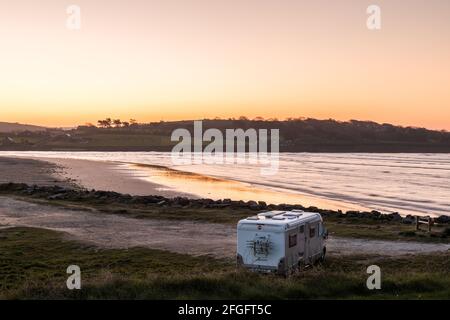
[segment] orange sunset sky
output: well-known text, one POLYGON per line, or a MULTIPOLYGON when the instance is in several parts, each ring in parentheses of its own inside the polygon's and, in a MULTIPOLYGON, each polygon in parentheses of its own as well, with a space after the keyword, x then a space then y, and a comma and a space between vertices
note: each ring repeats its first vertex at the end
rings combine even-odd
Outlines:
POLYGON ((148 121, 247 116, 251 118, 256 116, 284 118, 301 116, 318 118, 355 119, 450 130, 450 0, 370 0, 303 1, 299 0, 138 0, 119 1, 109 0, 39 0, 0 1, 0 121, 29 123, 53 126, 71 126, 107 117, 148 121), (366 28, 367 7, 372 4, 381 6, 382 28, 378 31, 371 31, 366 28), (75 4, 81 7, 81 31, 73 31, 66 29, 67 5, 75 4))

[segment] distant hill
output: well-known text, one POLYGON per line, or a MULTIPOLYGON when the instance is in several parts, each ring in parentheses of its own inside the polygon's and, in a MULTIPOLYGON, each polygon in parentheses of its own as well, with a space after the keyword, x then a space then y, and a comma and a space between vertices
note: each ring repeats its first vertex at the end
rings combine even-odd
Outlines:
POLYGON ((47 128, 33 125, 22 124, 16 123, 0 122, 0 132, 6 133, 15 132, 31 131, 32 132, 45 131, 46 129, 47 128))
MULTIPOLYGON (((223 132, 227 129, 279 129, 280 137, 280 152, 387 152, 391 153, 402 152, 427 152, 450 153, 450 132, 430 130, 422 128, 396 126, 391 124, 381 124, 373 122, 352 120, 345 122, 333 120, 295 119, 280 121, 276 120, 219 119, 215 120, 203 120, 203 131, 213 127, 223 132)), ((72 130, 50 129, 44 132, 0 133, 0 150, 75 151, 171 151, 176 142, 169 140, 174 129, 183 128, 193 132, 193 121, 165 121, 142 124, 132 123, 113 124, 109 123, 99 123, 104 127, 82 126, 72 130)))

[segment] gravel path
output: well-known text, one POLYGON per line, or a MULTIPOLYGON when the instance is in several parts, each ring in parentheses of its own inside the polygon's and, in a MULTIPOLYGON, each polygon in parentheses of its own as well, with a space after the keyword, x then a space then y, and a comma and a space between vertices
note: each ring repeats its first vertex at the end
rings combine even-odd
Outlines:
MULTIPOLYGON (((0 228, 19 226, 36 227, 66 232, 69 238, 80 240, 102 247, 111 248, 126 248, 140 246, 194 255, 211 255, 217 257, 234 257, 236 244, 236 231, 233 226, 200 222, 135 219, 117 215, 83 211, 77 211, 31 203, 0 196, 0 228)), ((450 244, 432 244, 412 242, 386 241, 329 237, 327 248, 329 253, 342 255, 347 254, 371 254, 394 255, 425 253, 450 250, 450 244)))

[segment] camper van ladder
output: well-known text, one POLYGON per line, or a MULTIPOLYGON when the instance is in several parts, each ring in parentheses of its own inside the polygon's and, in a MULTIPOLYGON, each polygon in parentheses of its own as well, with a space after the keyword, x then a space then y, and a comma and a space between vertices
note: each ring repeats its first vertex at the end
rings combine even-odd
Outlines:
POLYGON ((272 247, 272 243, 270 240, 270 236, 256 236, 255 239, 247 241, 247 246, 252 252, 254 256, 255 257, 260 261, 265 261, 270 252, 270 250, 272 247))

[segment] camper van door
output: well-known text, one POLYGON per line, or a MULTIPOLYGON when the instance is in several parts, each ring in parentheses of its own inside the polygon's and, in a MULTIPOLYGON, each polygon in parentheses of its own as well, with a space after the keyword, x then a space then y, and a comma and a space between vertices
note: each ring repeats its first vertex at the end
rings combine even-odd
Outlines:
POLYGON ((310 224, 310 230, 309 234, 310 240, 310 256, 314 259, 319 255, 321 251, 320 248, 319 227, 319 222, 315 222, 310 224))
POLYGON ((306 240, 305 235, 305 225, 303 224, 298 227, 298 238, 299 242, 298 247, 299 258, 303 260, 303 262, 304 262, 306 258, 305 253, 306 248, 305 243, 306 240))
POLYGON ((311 224, 307 223, 305 225, 305 236, 304 234, 305 240, 305 256, 304 254, 305 259, 305 263, 310 263, 310 254, 311 256, 310 249, 310 239, 309 235, 310 225, 311 224))

